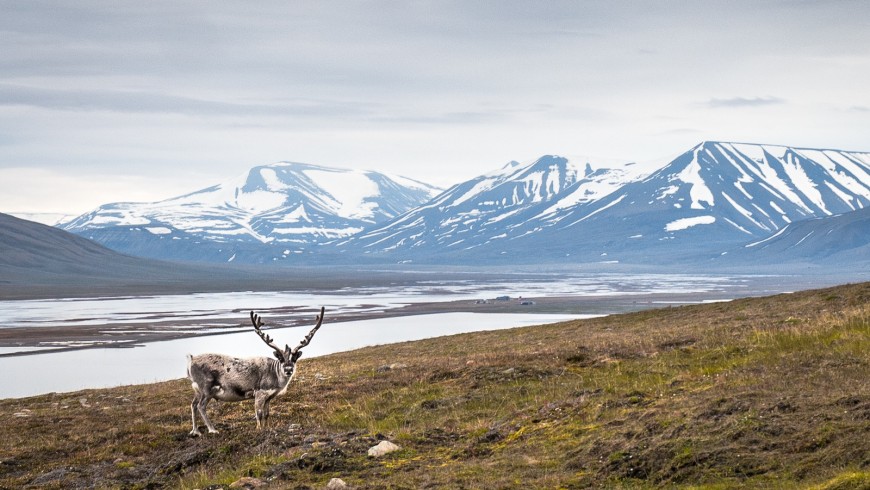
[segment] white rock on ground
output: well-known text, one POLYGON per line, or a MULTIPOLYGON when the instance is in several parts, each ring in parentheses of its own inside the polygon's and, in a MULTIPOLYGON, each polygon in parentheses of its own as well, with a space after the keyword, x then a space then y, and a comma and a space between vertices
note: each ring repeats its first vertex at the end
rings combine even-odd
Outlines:
POLYGON ((380 457, 386 454, 399 450, 401 447, 389 441, 383 440, 378 445, 371 447, 368 451, 368 456, 373 457, 380 457))
POLYGON ((328 483, 325 488, 328 490, 332 490, 345 489, 350 488, 342 479, 338 478, 332 478, 328 483))

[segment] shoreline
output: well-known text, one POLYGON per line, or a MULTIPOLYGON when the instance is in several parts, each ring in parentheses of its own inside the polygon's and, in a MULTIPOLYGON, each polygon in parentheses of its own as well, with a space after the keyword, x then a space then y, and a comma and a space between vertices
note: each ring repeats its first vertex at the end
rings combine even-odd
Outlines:
MULTIPOLYGON (((446 281, 431 287, 431 281, 444 281, 444 277, 414 273, 412 277, 403 277, 386 282, 382 277, 337 289, 321 289, 336 278, 313 278, 308 288, 277 289, 255 293, 302 293, 317 298, 319 291, 330 290, 334 296, 324 295, 324 301, 341 297, 340 290, 354 291, 357 296, 372 295, 371 303, 365 300, 327 312, 326 322, 342 322, 454 312, 483 313, 513 313, 605 315, 717 301, 722 301, 823 288, 853 282, 857 277, 799 275, 710 275, 721 282, 707 284, 690 274, 686 274, 701 291, 667 292, 665 278, 682 274, 664 275, 660 283, 650 280, 648 275, 609 275, 599 278, 609 291, 588 290, 574 294, 568 293, 560 279, 589 278, 581 274, 547 275, 536 274, 506 283, 504 274, 485 274, 474 277, 477 290, 459 293, 451 288, 457 284, 464 285, 476 274, 460 274, 453 285, 446 281), (408 295, 409 301, 385 300, 373 291, 400 291, 404 288, 425 288, 426 294, 408 295), (524 299, 530 304, 520 304, 516 295, 509 301, 498 301, 493 298, 506 293, 517 294, 505 285, 532 286, 524 299), (548 294, 546 285, 551 281, 563 289, 548 294), (650 292, 651 284, 661 285, 660 291, 650 292)), ((153 342, 231 334, 251 329, 246 307, 220 309, 233 315, 210 319, 192 318, 177 311, 156 311, 132 320, 108 320, 102 323, 90 324, 95 318, 80 312, 45 326, 27 325, 27 319, 8 317, 5 325, 0 325, 0 358, 105 348, 132 348, 153 342), (5 326, 20 323, 26 326, 5 326)), ((300 306, 275 305, 256 309, 269 320, 268 328, 305 327, 313 322, 315 304, 300 306), (312 314, 303 318, 299 314, 309 310, 312 314)), ((221 287, 213 293, 169 292, 163 295, 137 294, 133 290, 122 289, 109 296, 91 296, 96 291, 79 289, 79 295, 34 301, 97 301, 121 298, 147 298, 157 296, 185 296, 193 294, 221 294, 221 287)), ((18 300, 5 299, 14 305, 18 300)))
MULTIPOLYGON (((521 304, 519 297, 508 300, 487 299, 485 303, 468 299, 434 302, 416 302, 393 308, 387 307, 373 311, 368 308, 374 305, 360 305, 362 311, 346 311, 331 315, 327 312, 327 322, 334 323, 454 312, 477 313, 509 313, 605 315, 716 301, 728 301, 739 297, 722 291, 685 293, 624 293, 596 296, 563 296, 523 297, 523 301, 531 304, 521 304)), ((210 325, 204 328, 198 320, 174 321, 171 329, 152 323, 131 323, 117 322, 94 325, 60 325, 56 326, 0 328, 0 349, 28 349, 21 351, 0 353, 0 358, 56 353, 78 350, 108 348, 133 348, 149 343, 188 338, 224 335, 250 330, 246 313, 239 311, 239 322, 228 321, 222 326, 210 325)), ((302 319, 277 310, 261 310, 269 317, 271 329, 307 327, 313 319, 302 319)), ((169 315, 163 320, 172 320, 174 316, 169 315)))

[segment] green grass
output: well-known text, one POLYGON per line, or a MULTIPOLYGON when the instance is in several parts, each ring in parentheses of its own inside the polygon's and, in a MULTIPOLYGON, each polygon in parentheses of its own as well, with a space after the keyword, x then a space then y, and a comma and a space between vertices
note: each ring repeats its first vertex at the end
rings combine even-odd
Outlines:
POLYGON ((257 477, 273 488, 321 488, 335 476, 358 488, 503 488, 868 489, 870 480, 870 283, 770 297, 658 310, 520 329, 475 333, 365 349, 301 362, 298 378, 286 395, 273 403, 272 428, 257 432, 250 403, 210 405, 209 409, 222 434, 188 438, 190 386, 184 381, 0 401, 0 487, 177 487, 186 488, 225 487, 242 477, 257 477), (378 460, 366 456, 366 450, 383 437, 399 444, 403 449, 378 460), (381 372, 376 368, 393 362, 407 367, 381 372), (14 416, 28 408, 30 417, 14 416), (87 396, 89 408, 78 402, 87 396))

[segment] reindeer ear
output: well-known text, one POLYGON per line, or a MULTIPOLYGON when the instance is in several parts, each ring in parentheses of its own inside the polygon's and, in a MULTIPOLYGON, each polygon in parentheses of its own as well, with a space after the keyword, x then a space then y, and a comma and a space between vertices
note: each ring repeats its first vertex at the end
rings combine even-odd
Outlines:
POLYGON ((275 356, 280 362, 284 363, 286 358, 284 354, 280 351, 276 349, 273 352, 275 356))

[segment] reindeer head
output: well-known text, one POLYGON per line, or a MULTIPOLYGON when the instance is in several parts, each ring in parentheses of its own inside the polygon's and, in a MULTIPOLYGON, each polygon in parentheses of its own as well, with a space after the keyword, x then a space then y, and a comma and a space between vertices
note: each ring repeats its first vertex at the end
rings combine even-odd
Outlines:
POLYGON ((295 348, 290 348, 288 344, 282 349, 275 345, 271 337, 260 329, 263 324, 260 316, 251 311, 250 316, 255 330, 260 337, 268 346, 272 348, 275 356, 281 363, 286 376, 292 375, 294 371, 296 363, 302 354, 301 349, 309 344, 314 335, 322 324, 325 308, 322 307, 320 314, 316 320, 316 324, 314 327, 295 348))

